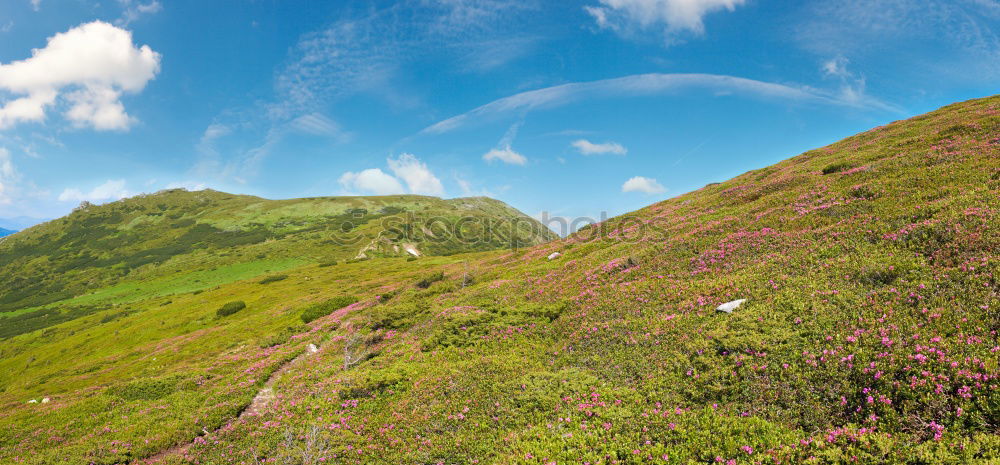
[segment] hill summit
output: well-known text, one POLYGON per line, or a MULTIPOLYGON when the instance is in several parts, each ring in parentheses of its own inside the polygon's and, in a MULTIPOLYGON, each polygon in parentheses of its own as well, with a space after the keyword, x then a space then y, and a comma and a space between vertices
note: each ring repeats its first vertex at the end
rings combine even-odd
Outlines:
MULTIPOLYGON (((994 463, 1000 459, 1000 280, 1000 96, 961 103, 868 132, 532 247, 420 258, 414 262, 394 255, 338 264, 289 262, 275 278, 218 279, 218 271, 187 267, 240 249, 208 248, 146 277, 141 266, 110 265, 120 276, 87 278, 88 294, 46 304, 51 316, 81 311, 85 315, 0 341, 0 462, 37 464, 68 463, 625 464, 672 463, 778 464, 791 463, 994 463)), ((273 223, 267 211, 250 207, 259 200, 201 194, 244 206, 225 211, 158 220, 109 207, 99 215, 122 215, 113 223, 123 238, 131 227, 173 231, 172 222, 194 221, 171 234, 180 237, 199 223, 224 231, 308 227, 273 223)), ((111 234, 88 226, 65 238, 41 228, 17 238, 53 251, 30 264, 75 260, 111 234)), ((241 257, 281 255, 265 241, 245 245, 241 257)), ((11 327, 28 313, 14 313, 0 327, 11 327)), ((95 210, 66 221, 87 225, 95 210)), ((198 203, 197 193, 171 193, 198 203)), ((301 245, 318 248, 307 232, 301 245)), ((50 267, 42 282, 63 272, 50 267)), ((295 245, 294 234, 274 242, 295 245)))

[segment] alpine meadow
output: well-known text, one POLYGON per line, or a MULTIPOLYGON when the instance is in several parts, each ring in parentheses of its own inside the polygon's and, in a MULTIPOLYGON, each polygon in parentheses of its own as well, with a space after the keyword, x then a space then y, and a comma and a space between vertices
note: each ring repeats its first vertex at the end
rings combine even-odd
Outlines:
POLYGON ((306 2, 76 2, 18 0, 0 8, 0 366, 0 465, 301 465, 1000 464, 1000 108, 998 56, 1000 9, 990 1, 892 2, 737 0, 461 0, 306 2), (884 43, 888 58, 863 43, 884 43))

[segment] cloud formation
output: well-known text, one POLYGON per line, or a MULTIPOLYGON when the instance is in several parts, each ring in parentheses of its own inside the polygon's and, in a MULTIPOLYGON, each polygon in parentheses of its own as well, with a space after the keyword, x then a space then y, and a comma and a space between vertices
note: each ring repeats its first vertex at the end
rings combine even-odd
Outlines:
POLYGON ((109 180, 87 192, 82 191, 74 188, 67 188, 59 195, 58 200, 62 202, 80 202, 87 201, 93 203, 102 203, 110 201, 116 201, 134 195, 127 190, 125 180, 109 180))
POLYGON ((527 158, 516 151, 512 150, 510 146, 506 146, 502 148, 495 148, 484 154, 482 158, 487 162, 500 161, 504 163, 523 166, 527 163, 527 158))
POLYGON ((6 205, 12 203, 13 197, 13 189, 12 185, 16 180, 17 174, 14 168, 10 153, 6 148, 0 147, 0 205, 6 205))
POLYGON ((393 174, 405 182, 410 192, 414 194, 438 196, 444 195, 444 189, 441 182, 429 169, 426 164, 419 160, 412 154, 405 153, 396 159, 389 158, 387 162, 393 174))
POLYGON ((734 11, 736 7, 745 4, 747 0, 599 0, 600 6, 588 6, 584 9, 593 17, 599 27, 623 33, 635 28, 646 30, 655 27, 662 27, 667 35, 685 31, 698 34, 704 34, 703 19, 707 14, 722 10, 734 11))
POLYGON ((625 182, 622 187, 622 192, 640 192, 652 195, 662 193, 666 191, 666 188, 657 182, 656 179, 640 176, 635 176, 625 182))
POLYGON ((149 15, 157 13, 162 10, 162 6, 158 0, 153 0, 147 3, 133 2, 133 0, 118 0, 124 9, 121 17, 114 24, 121 26, 128 26, 131 22, 135 21, 144 15, 149 15))
POLYGON ((627 149, 620 144, 614 142, 598 143, 593 143, 585 139, 580 139, 573 142, 571 145, 578 150, 578 152, 584 155, 602 155, 606 154, 621 155, 627 155, 627 149))
POLYGON ((97 130, 126 130, 136 121, 127 114, 120 99, 123 94, 140 92, 159 71, 160 55, 146 45, 135 47, 130 32, 100 21, 95 21, 74 28, 49 38, 46 47, 33 50, 31 58, 0 65, 0 90, 16 96, 0 103, 0 130, 25 122, 44 122, 48 108, 62 101, 69 106, 63 115, 76 126, 93 128, 97 130))
POLYGON ((367 193, 377 195, 389 195, 404 194, 406 192, 399 180, 377 168, 373 168, 364 170, 358 173, 350 172, 346 172, 339 178, 339 182, 346 191, 367 193))
POLYGON ((493 101, 460 115, 446 119, 424 129, 421 134, 439 134, 448 132, 478 120, 513 114, 523 115, 534 110, 554 108, 589 99, 662 95, 697 90, 709 91, 716 95, 737 94, 772 100, 837 105, 897 112, 897 108, 867 96, 860 100, 842 98, 840 94, 807 87, 797 87, 724 75, 702 74, 671 74, 651 73, 596 81, 569 83, 520 93, 493 101))
POLYGON ((392 174, 388 174, 379 168, 370 168, 357 173, 351 172, 344 173, 338 180, 343 189, 349 192, 358 192, 378 195, 411 194, 437 196, 443 196, 445 192, 441 181, 425 164, 412 154, 405 153, 396 158, 388 158, 387 163, 392 174))

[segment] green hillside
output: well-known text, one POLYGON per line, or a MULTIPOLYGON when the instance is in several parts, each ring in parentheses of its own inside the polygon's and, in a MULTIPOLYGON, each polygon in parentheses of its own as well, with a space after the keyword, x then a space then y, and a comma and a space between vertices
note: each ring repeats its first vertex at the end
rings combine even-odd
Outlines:
MULTIPOLYGON (((535 245, 556 238, 550 230, 501 202, 484 198, 443 199, 415 196, 313 198, 275 201, 205 190, 196 192, 174 190, 132 198, 102 206, 83 205, 65 218, 39 225, 0 243, 0 280, 6 284, 0 291, 0 312, 18 312, 58 302, 73 304, 96 301, 88 294, 118 292, 105 286, 126 282, 130 295, 136 286, 161 287, 166 280, 180 285, 181 290, 193 290, 310 263, 332 263, 376 257, 441 255, 535 245), (192 270, 209 274, 204 281, 185 279, 192 270)), ((158 292, 174 292, 176 284, 158 292)))
MULTIPOLYGON (((335 464, 1000 463, 1000 96, 951 105, 932 113, 888 125, 534 247, 425 257, 411 261, 385 243, 368 259, 326 267, 322 260, 353 258, 363 247, 322 251, 322 200, 274 202, 215 193, 167 193, 198 206, 201 194, 219 206, 197 214, 158 208, 156 196, 93 208, 27 231, 2 244, 3 281, 48 287, 15 300, 7 290, 2 301, 8 311, 60 297, 59 310, 81 315, 0 342, 0 463, 335 464), (133 235, 143 242, 151 229, 159 232, 140 249, 198 246, 196 250, 152 255, 129 245, 133 235), (216 228, 212 239, 184 239, 198 226, 216 228), (732 314, 716 311, 717 305, 747 298, 732 314), (288 220, 290 210, 301 212, 303 225, 288 220), (81 270, 74 260, 101 264, 81 270)), ((363 204, 371 213, 385 206, 363 204)))

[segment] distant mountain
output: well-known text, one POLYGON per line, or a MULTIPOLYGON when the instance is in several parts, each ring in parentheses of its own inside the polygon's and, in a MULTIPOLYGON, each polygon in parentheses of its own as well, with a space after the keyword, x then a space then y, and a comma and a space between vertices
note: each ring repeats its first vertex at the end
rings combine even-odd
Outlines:
POLYGON ((84 204, 68 216, 32 227, 0 245, 0 312, 50 303, 75 296, 93 288, 129 279, 148 279, 174 273, 255 263, 262 264, 259 272, 278 270, 308 262, 313 263, 368 259, 376 257, 438 256, 536 245, 557 238, 552 232, 533 219, 499 201, 483 197, 451 199, 406 195, 371 197, 338 197, 277 200, 205 190, 194 192, 178 189, 140 196, 100 206, 84 204), (506 225, 517 225, 514 235, 506 225))
POLYGON ((20 231, 45 222, 50 220, 23 216, 18 217, 6 218, 0 218, 0 229, 4 229, 16 231, 20 231))
POLYGON ((0 229, 0 237, 3 237, 16 233, 17 231, 1 228, 0 229))

